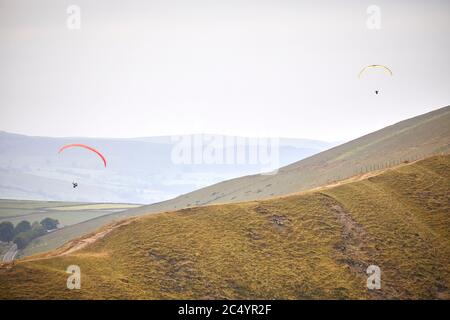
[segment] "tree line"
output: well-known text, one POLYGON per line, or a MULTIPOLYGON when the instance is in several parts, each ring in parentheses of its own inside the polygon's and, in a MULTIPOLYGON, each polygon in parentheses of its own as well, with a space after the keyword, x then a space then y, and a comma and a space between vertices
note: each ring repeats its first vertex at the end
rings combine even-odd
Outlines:
POLYGON ((25 248, 27 244, 36 238, 47 233, 47 231, 51 230, 56 229, 59 223, 58 220, 47 217, 39 222, 35 221, 31 225, 29 221, 24 220, 20 222, 15 226, 9 221, 5 221, 0 223, 0 241, 7 242, 13 241, 19 249, 25 248))

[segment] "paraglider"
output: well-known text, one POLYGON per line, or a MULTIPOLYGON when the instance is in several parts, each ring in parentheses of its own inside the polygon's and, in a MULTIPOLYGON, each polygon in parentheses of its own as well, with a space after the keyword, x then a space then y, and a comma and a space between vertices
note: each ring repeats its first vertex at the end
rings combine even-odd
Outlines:
MULTIPOLYGON (((60 153, 69 148, 78 147, 86 149, 95 153, 99 156, 102 161, 104 165, 105 168, 107 164, 106 158, 97 150, 89 146, 82 144, 67 144, 69 145, 64 145, 64 146, 60 148, 58 153, 60 153)), ((74 190, 76 188, 78 187, 78 183, 76 182, 72 182, 72 186, 74 190)))
POLYGON ((358 76, 360 79, 362 75, 370 69, 379 69, 383 70, 388 73, 388 74, 392 76, 393 74, 391 70, 386 66, 382 65, 369 65, 365 67, 360 71, 360 72, 358 76))
MULTIPOLYGON (((359 78, 363 77, 361 76, 368 72, 368 70, 373 69, 381 70, 388 74, 388 75, 393 76, 393 74, 391 70, 386 66, 382 65, 368 65, 361 70, 358 75, 358 79, 359 78)), ((375 94, 379 95, 379 90, 375 90, 375 94)))
POLYGON ((82 144, 69 144, 60 148, 58 153, 60 153, 65 150, 69 148, 75 147, 79 147, 84 148, 93 152, 97 154, 101 159, 103 162, 105 168, 107 164, 106 158, 97 150, 89 146, 82 144))

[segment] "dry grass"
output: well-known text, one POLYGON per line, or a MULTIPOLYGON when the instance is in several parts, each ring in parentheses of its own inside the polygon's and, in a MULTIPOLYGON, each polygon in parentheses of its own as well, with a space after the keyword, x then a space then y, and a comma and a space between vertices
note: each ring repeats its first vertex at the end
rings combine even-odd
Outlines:
POLYGON ((378 299, 382 298, 417 299, 448 299, 450 284, 450 219, 449 214, 450 156, 439 156, 388 171, 377 176, 319 191, 263 201, 203 207, 145 216, 119 226, 83 249, 62 256, 31 261, 20 261, 0 269, 0 298, 51 299, 192 299, 248 299, 378 299), (367 291, 365 270, 369 264, 380 265, 382 272, 382 290, 367 291), (72 264, 80 265, 82 273, 82 290, 66 290, 66 267, 72 264))

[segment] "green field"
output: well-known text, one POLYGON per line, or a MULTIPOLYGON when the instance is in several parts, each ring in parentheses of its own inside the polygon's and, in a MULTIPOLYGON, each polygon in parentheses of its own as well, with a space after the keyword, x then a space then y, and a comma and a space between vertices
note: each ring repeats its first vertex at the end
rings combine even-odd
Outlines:
POLYGON ((139 205, 129 204, 114 204, 100 203, 96 204, 86 203, 56 202, 33 201, 23 200, 0 200, 0 222, 5 221, 10 221, 15 225, 23 220, 29 221, 31 223, 35 221, 40 221, 46 217, 58 219, 62 226, 68 226, 98 217, 127 209, 139 207, 139 205))
POLYGON ((141 205, 129 204, 106 204, 102 203, 104 204, 90 204, 78 205, 70 206, 54 207, 49 210, 60 211, 72 211, 77 210, 75 211, 86 210, 101 210, 122 209, 127 209, 139 207, 141 205))
POLYGON ((8 200, 0 199, 0 221, 5 220, 11 217, 16 217, 24 215, 28 215, 42 211, 46 211, 51 208, 55 207, 59 207, 68 205, 72 206, 80 204, 78 203, 56 202, 35 201, 25 200, 8 200))
POLYGON ((222 205, 213 205, 139 217, 119 227, 87 247, 63 256, 18 261, 10 268, 0 268, 0 299, 75 299, 265 299, 450 299, 450 156, 437 156, 419 162, 390 169, 376 176, 316 191, 265 200, 222 205), (81 266, 82 290, 67 290, 65 269, 72 264, 81 266), (374 263, 382 269, 382 290, 368 290, 366 268, 374 263))

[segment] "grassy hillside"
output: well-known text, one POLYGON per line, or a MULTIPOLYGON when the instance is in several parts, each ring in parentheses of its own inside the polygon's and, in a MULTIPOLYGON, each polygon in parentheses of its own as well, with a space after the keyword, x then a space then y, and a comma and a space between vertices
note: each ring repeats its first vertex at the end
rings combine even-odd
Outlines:
POLYGON ((161 299, 184 298, 218 298, 313 299, 322 298, 345 299, 370 299, 389 298, 412 299, 450 299, 450 293, 450 156, 436 156, 419 162, 390 169, 381 174, 357 181, 315 191, 267 200, 223 205, 214 205, 140 217, 116 228, 104 237, 83 249, 61 256, 17 262, 0 268, 0 298, 61 298, 65 299, 82 298, 138 298, 161 299), (382 271, 381 290, 370 291, 366 287, 366 268, 371 264, 379 265, 382 271), (81 290, 66 290, 66 268, 73 264, 79 265, 82 273, 81 290))
POLYGON ((63 242, 83 235, 94 230, 100 226, 128 217, 138 216, 144 213, 176 210, 211 204, 230 203, 265 199, 319 187, 363 173, 396 166, 405 161, 411 161, 424 158, 432 155, 450 151, 450 106, 419 116, 409 119, 297 162, 280 169, 277 175, 252 175, 226 181, 186 194, 170 200, 119 213, 101 217, 61 230, 58 236, 61 241, 56 242, 43 236, 39 239, 40 243, 33 243, 26 255, 53 249, 63 242))
MULTIPOLYGON (((38 253, 51 250, 61 246, 68 241, 88 234, 108 224, 116 222, 130 217, 130 215, 127 211, 117 210, 93 210, 94 212, 101 211, 103 214, 94 218, 86 219, 82 222, 62 228, 35 239, 30 242, 27 247, 20 251, 17 257, 24 257, 38 253)), ((77 213, 82 217, 84 209, 77 213)), ((72 213, 67 211, 63 213, 66 215, 72 213)), ((90 213, 90 210, 86 212, 90 213)), ((90 216, 85 214, 85 216, 90 216)))

